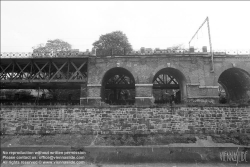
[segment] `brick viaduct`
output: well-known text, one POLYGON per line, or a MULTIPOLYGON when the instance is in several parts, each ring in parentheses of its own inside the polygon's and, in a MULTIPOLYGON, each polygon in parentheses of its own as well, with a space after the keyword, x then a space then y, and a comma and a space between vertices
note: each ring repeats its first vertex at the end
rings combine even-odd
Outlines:
POLYGON ((114 56, 100 57, 89 55, 82 55, 73 57, 37 58, 22 58, 18 59, 8 58, 1 59, 1 86, 4 85, 9 89, 15 88, 17 84, 19 89, 31 89, 38 85, 46 89, 50 87, 56 89, 60 88, 67 89, 74 88, 81 89, 81 106, 34 106, 30 105, 18 106, 1 106, 0 116, 1 122, 1 130, 8 134, 25 133, 70 133, 93 134, 133 134, 166 133, 227 133, 231 132, 250 133, 250 110, 249 106, 250 92, 250 55, 234 55, 215 53, 212 61, 210 54, 201 52, 202 53, 177 53, 161 54, 114 56), (106 100, 107 89, 115 88, 113 87, 133 90, 133 105, 120 106, 114 105, 109 105, 106 100), (173 106, 156 104, 157 96, 153 93, 162 89, 171 89, 180 89, 180 100, 182 104, 173 106), (218 105, 219 94, 218 87, 219 83, 223 86, 232 105, 218 105), (170 76, 168 82, 164 84, 163 74, 170 76), (248 106, 243 106, 237 104, 248 104, 248 106))
POLYGON ((1 82, 8 86, 17 87, 15 84, 19 84, 19 89, 30 89, 39 84, 45 88, 54 85, 54 88, 81 88, 80 104, 84 106, 105 106, 106 90, 115 87, 118 89, 129 89, 134 91, 133 99, 136 106, 152 106, 157 99, 154 94, 154 90, 169 89, 180 89, 180 102, 185 104, 194 103, 217 104, 219 97, 219 83, 224 89, 230 102, 248 102, 250 98, 250 55, 246 54, 245 55, 218 53, 214 53, 213 60, 209 52, 186 52, 184 53, 155 53, 143 55, 135 54, 136 55, 112 56, 100 57, 92 55, 83 55, 49 58, 21 58, 17 59, 11 58, 1 58, 1 82), (158 76, 168 75, 168 79, 169 83, 164 83, 164 79, 158 76), (65 75, 64 78, 57 78, 59 74, 65 75), (115 84, 115 80, 120 82, 124 84, 115 84), (121 81, 125 78, 130 79, 125 82, 121 81), (23 73, 30 73, 29 76, 27 74, 23 75, 23 73), (26 80, 26 85, 22 83, 26 80), (120 76, 115 79, 114 76, 120 76))
POLYGON ((135 82, 135 105, 153 105, 154 101, 153 92, 153 81, 159 73, 164 72, 174 77, 179 84, 181 92, 181 101, 184 103, 211 103, 215 104, 218 103, 218 91, 219 83, 222 85, 226 92, 230 101, 245 101, 250 99, 250 55, 238 55, 214 54, 213 62, 211 62, 211 56, 207 53, 195 53, 181 54, 176 53, 172 54, 150 55, 120 56, 96 57, 89 57, 88 68, 87 92, 81 97, 81 104, 98 105, 102 105, 105 83, 108 78, 106 78, 119 73, 125 73, 133 78, 135 82), (214 71, 213 69, 212 65, 214 66, 214 71))

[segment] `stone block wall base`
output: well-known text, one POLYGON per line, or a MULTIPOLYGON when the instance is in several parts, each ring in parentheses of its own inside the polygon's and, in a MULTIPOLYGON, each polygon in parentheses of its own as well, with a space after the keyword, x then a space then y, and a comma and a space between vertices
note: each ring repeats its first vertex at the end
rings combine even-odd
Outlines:
POLYGON ((103 104, 105 103, 100 100, 102 99, 91 99, 85 98, 87 99, 80 99, 80 105, 83 106, 88 105, 86 106, 90 106, 97 107, 105 105, 103 104))
POLYGON ((136 98, 135 101, 135 105, 138 106, 153 106, 154 104, 154 99, 152 98, 136 98))
MULTIPOLYGON (((143 134, 168 133, 209 134, 224 134, 233 133, 250 134, 250 126, 249 128, 250 117, 248 113, 250 113, 250 106, 246 107, 215 107, 211 106, 195 107, 115 107, 81 107, 77 106, 73 107, 51 106, 46 107, 42 106, 2 106, 0 112, 1 125, 0 129, 3 134, 45 134, 68 133, 91 134, 143 134)), ((144 102, 149 102, 148 100, 144 100, 144 102)), ((93 102, 91 99, 89 102, 93 102)))
POLYGON ((192 98, 193 97, 189 98, 186 100, 186 104, 190 104, 205 105, 211 105, 218 104, 219 102, 219 98, 215 97, 206 97, 208 98, 204 97, 194 97, 192 98))
POLYGON ((136 95, 139 97, 150 97, 148 98, 152 97, 152 88, 153 84, 135 84, 136 95))

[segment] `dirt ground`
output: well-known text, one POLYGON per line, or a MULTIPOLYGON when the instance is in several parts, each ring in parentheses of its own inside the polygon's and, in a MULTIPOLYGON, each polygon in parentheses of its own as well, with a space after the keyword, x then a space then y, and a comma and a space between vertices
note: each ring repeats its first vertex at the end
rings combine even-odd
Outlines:
POLYGON ((137 146, 160 145, 165 145, 177 143, 196 143, 198 138, 199 139, 207 140, 208 136, 214 143, 232 143, 238 145, 250 146, 250 134, 240 134, 233 133, 229 134, 219 134, 221 135, 215 134, 206 135, 200 134, 163 134, 141 135, 95 135, 73 134, 65 134, 43 135, 1 135, 1 146, 5 146, 10 143, 10 141, 14 142, 17 145, 58 145, 79 147, 88 146, 137 146))
MULTIPOLYGON (((172 147, 223 147, 246 146, 250 146, 250 135, 242 134, 231 134, 223 135, 225 134, 218 135, 212 134, 208 135, 186 134, 166 134, 144 135, 94 135, 72 134, 57 134, 53 135, 1 135, 1 147, 32 146, 42 146, 46 147, 48 146, 52 147, 54 146, 73 147, 96 146, 139 146, 162 145, 168 145, 172 147)), ((57 167, 61 166, 68 167, 152 167, 150 166, 159 167, 232 167, 237 165, 233 163, 192 163, 188 164, 180 163, 170 163, 147 163, 139 164, 141 163, 131 164, 104 164, 92 163, 77 165, 19 165, 1 164, 1 167, 57 167)), ((246 167, 250 164, 238 164, 237 166, 242 167, 246 167)))
POLYGON ((11 140, 16 139, 17 143, 15 144, 24 145, 55 145, 74 146, 78 147, 85 146, 95 145, 102 146, 131 146, 154 145, 164 145, 172 143, 193 143, 197 140, 194 136, 188 135, 177 136, 173 135, 92 135, 72 134, 57 134, 53 135, 7 135, 1 136, 1 145, 11 140))

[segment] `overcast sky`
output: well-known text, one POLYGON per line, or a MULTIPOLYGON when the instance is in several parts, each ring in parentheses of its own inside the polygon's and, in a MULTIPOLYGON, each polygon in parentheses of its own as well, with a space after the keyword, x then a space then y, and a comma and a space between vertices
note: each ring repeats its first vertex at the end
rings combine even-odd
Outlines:
MULTIPOLYGON (((32 47, 42 43, 46 43, 47 40, 59 38, 71 44, 73 48, 82 51, 92 48, 92 43, 99 39, 100 35, 119 30, 126 34, 134 49, 138 50, 142 47, 151 48, 159 48, 163 49, 178 44, 182 44, 187 47, 191 38, 203 22, 207 16, 209 17, 212 43, 213 49, 222 49, 231 50, 235 49, 242 50, 250 50, 250 1, 244 1, 238 2, 234 1, 222 2, 209 1, 205 2, 189 1, 185 2, 163 1, 135 1, 137 2, 127 1, 120 2, 110 1, 105 2, 97 1, 75 1, 71 2, 67 1, 57 1, 53 2, 49 1, 20 1, 1 1, 1 52, 32 52, 32 47)), ((203 45, 209 46, 207 25, 204 25, 192 42, 191 45, 200 49, 203 45)))

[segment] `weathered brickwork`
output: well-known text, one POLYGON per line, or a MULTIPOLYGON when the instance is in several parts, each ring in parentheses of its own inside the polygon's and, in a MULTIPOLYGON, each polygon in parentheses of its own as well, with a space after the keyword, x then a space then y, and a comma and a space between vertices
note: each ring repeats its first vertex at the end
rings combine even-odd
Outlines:
POLYGON ((146 86, 137 86, 136 89, 136 93, 137 97, 152 97, 152 87, 146 86))
POLYGON ((204 103, 208 105, 212 105, 216 103, 216 100, 215 100, 211 98, 212 99, 206 98, 205 99, 199 98, 190 98, 186 101, 190 104, 204 104, 204 103))
POLYGON ((88 96, 91 97, 100 97, 100 87, 89 87, 88 90, 88 96))
POLYGON ((1 107, 1 130, 8 134, 23 133, 65 133, 102 134, 147 133, 226 133, 231 132, 250 133, 250 107, 191 107, 157 108, 90 108, 76 107, 72 108, 58 107, 49 108, 35 107, 12 107, 1 107))
MULTIPOLYGON (((214 54, 214 62, 213 69, 210 55, 207 53, 200 53, 198 54, 190 54, 186 55, 184 54, 162 55, 124 56, 102 57, 93 57, 89 59, 88 72, 88 84, 102 84, 104 78, 107 72, 112 69, 121 68, 129 72, 134 79, 136 84, 153 84, 154 79, 158 74, 162 70, 175 78, 178 82, 181 94, 181 102, 186 103, 202 103, 206 105, 215 104, 219 103, 219 82, 227 91, 228 96, 231 101, 241 101, 241 103, 248 103, 250 96, 250 86, 250 57, 246 55, 228 55, 214 54), (235 80, 237 82, 231 82, 231 80, 235 80), (203 100, 196 100, 201 98, 203 100)), ((152 94, 152 87, 144 88, 136 87, 136 97, 150 97, 152 94)), ((148 106, 149 104, 154 105, 154 103, 149 100, 141 101, 143 100, 136 100, 136 106, 148 106)), ((87 97, 98 96, 97 90, 95 94, 91 87, 87 87, 89 93, 87 97)), ((80 103, 84 105, 86 103, 80 103)))

